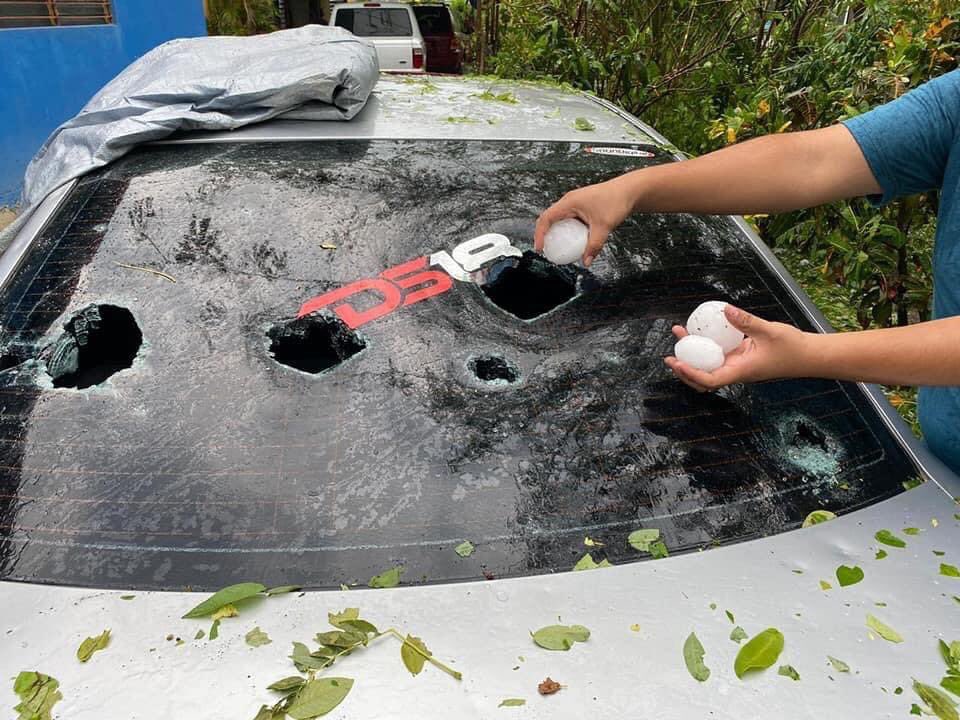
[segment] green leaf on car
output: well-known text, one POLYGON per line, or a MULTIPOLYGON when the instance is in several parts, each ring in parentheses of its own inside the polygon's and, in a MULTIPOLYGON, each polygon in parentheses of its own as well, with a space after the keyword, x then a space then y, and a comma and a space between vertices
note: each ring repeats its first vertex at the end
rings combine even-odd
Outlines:
POLYGON ((882 549, 878 549, 876 553, 875 558, 877 560, 881 560, 887 557, 888 553, 884 550, 882 549))
POLYGON ((937 688, 913 680, 913 689, 921 699, 928 707, 932 713, 942 720, 960 720, 956 707, 957 703, 948 695, 937 688))
POLYGON ((731 624, 735 624, 735 617, 731 611, 725 609, 725 613, 731 624))
POLYGON ((692 631, 685 641, 683 647, 683 655, 686 666, 689 672, 693 678, 700 682, 706 681, 710 675, 710 671, 705 664, 703 660, 705 651, 701 643, 692 631))
POLYGON ((944 563, 941 563, 939 572, 942 575, 949 577, 960 578, 960 569, 953 565, 944 563))
POLYGON ((14 682, 14 691, 20 699, 20 703, 13 708, 19 714, 17 720, 51 720, 53 706, 63 697, 59 690, 59 682, 52 677, 36 671, 21 671, 17 676, 14 682))
POLYGON ((77 658, 80 662, 85 663, 90 659, 94 652, 101 650, 107 647, 110 639, 110 629, 106 629, 100 635, 93 637, 87 637, 80 645, 76 653, 77 658))
POLYGON ((246 644, 252 647, 259 647, 268 644, 272 642, 268 635, 257 626, 245 634, 245 640, 246 644))
POLYGON ((651 544, 650 549, 651 556, 655 559, 660 559, 668 557, 669 553, 665 543, 662 541, 657 541, 651 544))
POLYGON ((400 585, 400 578, 403 566, 396 566, 386 571, 371 578, 368 584, 370 588, 391 588, 400 585))
POLYGON ((736 625, 731 632, 729 638, 733 641, 739 644, 743 640, 747 639, 749 636, 742 627, 736 625))
POLYGON ((595 125, 587 119, 583 117, 577 117, 574 121, 573 126, 575 130, 582 131, 591 131, 595 130, 595 125))
POLYGON ((542 628, 531 634, 534 642, 539 646, 545 649, 559 651, 567 651, 577 642, 586 642, 590 636, 590 630, 580 625, 550 625, 542 628))
POLYGON ((850 673, 850 668, 848 664, 843 661, 836 658, 828 655, 827 657, 829 661, 833 667, 837 672, 846 673, 850 673))
POLYGON ((297 693, 286 711, 289 716, 295 720, 308 720, 325 715, 338 706, 351 690, 354 681, 348 678, 338 677, 309 679, 297 693))
POLYGON ((498 707, 518 707, 526 705, 526 700, 522 698, 507 698, 502 700, 498 707))
POLYGON ((806 528, 832 520, 837 517, 835 513, 827 510, 815 510, 807 515, 802 524, 802 528, 806 528))
POLYGON ((832 585, 827 581, 823 580, 820 580, 819 583, 821 589, 825 591, 832 589, 832 585))
POLYGON ((282 692, 288 692, 299 689, 301 687, 306 683, 306 679, 300 676, 288 676, 269 685, 266 689, 282 692))
POLYGON ((748 671, 766 669, 775 664, 784 647, 784 638, 782 633, 774 627, 761 631, 740 648, 735 660, 734 669, 738 678, 742 678, 748 671))
POLYGON ((298 585, 287 585, 271 588, 266 590, 265 593, 268 597, 298 591, 302 589, 302 586, 298 585))
POLYGON ((960 696, 960 676, 952 675, 947 675, 940 682, 941 687, 949 691, 955 695, 960 696))
POLYGON ((219 632, 220 620, 216 618, 212 623, 208 636, 208 640, 215 640, 219 637, 219 632))
POLYGON ((858 566, 850 566, 840 565, 836 571, 836 577, 841 587, 849 586, 861 582, 864 577, 864 571, 858 566))
POLYGON ((879 542, 892 547, 901 548, 906 548, 906 542, 887 529, 882 529, 875 534, 875 539, 879 542))
POLYGON ((225 606, 230 605, 257 595, 265 591, 266 587, 259 583, 246 582, 226 587, 215 593, 195 607, 182 617, 186 619, 193 618, 201 618, 209 616, 220 610, 225 606))
POLYGON ((918 535, 921 531, 920 528, 913 527, 902 528, 902 532, 907 535, 914 536, 918 535))
POLYGON ((894 629, 871 614, 867 614, 866 619, 866 625, 884 639, 894 643, 899 643, 903 641, 903 637, 894 629))
POLYGON ((793 666, 789 665, 781 665, 778 669, 778 675, 788 677, 795 681, 800 681, 800 676, 797 670, 793 666))
POLYGON ((457 555, 463 558, 469 557, 475 550, 475 546, 468 540, 466 540, 455 547, 454 550, 457 555))
POLYGON ((408 634, 401 646, 401 658, 406 668, 415 676, 421 672, 427 659, 432 654, 420 638, 412 636, 408 634))
POLYGON ((628 535, 627 540, 628 544, 635 549, 642 552, 650 552, 650 546, 660 538, 660 529, 639 529, 632 532, 628 535))
POLYGON ((611 563, 606 558, 597 563, 589 552, 587 553, 579 559, 572 569, 576 571, 590 570, 594 569, 612 567, 611 563))

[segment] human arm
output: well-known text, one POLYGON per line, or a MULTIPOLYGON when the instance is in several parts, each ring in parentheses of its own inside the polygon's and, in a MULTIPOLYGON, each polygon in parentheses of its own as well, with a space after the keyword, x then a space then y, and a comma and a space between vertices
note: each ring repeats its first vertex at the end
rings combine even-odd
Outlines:
MULTIPOLYGON (((770 322, 728 305, 725 311, 728 320, 747 335, 741 346, 728 354, 724 366, 710 373, 697 370, 671 356, 664 360, 682 382, 700 391, 712 390, 730 384, 790 377, 814 377, 895 385, 960 385, 960 317, 952 317, 901 327, 842 333, 822 334, 802 331, 790 325, 770 322)), ((687 331, 676 325, 672 331, 681 338, 687 331)))
POLYGON ((605 182, 571 191, 543 213, 538 220, 535 232, 535 249, 541 250, 544 236, 550 225, 563 218, 577 217, 590 227, 590 236, 583 263, 589 265, 602 247, 608 235, 632 212, 685 212, 703 214, 729 214, 782 212, 858 195, 879 193, 881 189, 855 139, 843 125, 804 132, 765 136, 719 150, 697 158, 637 170, 605 182))

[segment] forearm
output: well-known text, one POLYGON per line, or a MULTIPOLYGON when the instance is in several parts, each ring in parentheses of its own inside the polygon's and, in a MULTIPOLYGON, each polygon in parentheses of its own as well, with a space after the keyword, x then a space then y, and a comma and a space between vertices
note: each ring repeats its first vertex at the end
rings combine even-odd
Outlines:
POLYGON ((611 182, 621 183, 634 202, 634 212, 685 212, 705 214, 779 213, 842 199, 881 191, 855 140, 843 126, 836 125, 822 130, 764 136, 693 159, 634 171, 611 182))
POLYGON ((790 374, 893 385, 943 385, 960 386, 960 317, 952 317, 904 327, 820 335, 807 334, 802 363, 790 374))

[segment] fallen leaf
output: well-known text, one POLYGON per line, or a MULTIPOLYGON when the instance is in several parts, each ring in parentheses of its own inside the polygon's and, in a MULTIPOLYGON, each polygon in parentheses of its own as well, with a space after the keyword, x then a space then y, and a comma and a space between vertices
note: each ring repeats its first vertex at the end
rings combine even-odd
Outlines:
POLYGON ((760 632, 741 647, 736 657, 734 667, 736 676, 741 679, 749 670, 761 670, 771 667, 777 660, 784 647, 784 638, 782 633, 774 628, 769 628, 760 632))
POLYGON ((827 581, 823 580, 820 580, 819 583, 821 589, 825 591, 832 589, 832 585, 827 581))
POLYGON ((265 593, 268 597, 298 591, 302 589, 302 586, 296 585, 287 585, 271 588, 266 590, 265 593))
POLYGON ((390 588, 398 586, 400 582, 400 578, 403 567, 397 566, 371 578, 368 584, 370 588, 390 588))
POLYGON ((920 528, 912 527, 906 527, 908 528, 903 528, 902 532, 907 535, 914 536, 918 535, 921 531, 920 528))
POLYGON ((945 689, 955 695, 960 696, 960 677, 953 675, 949 675, 942 678, 940 685, 945 689))
POLYGON ((562 686, 557 682, 548 677, 538 685, 538 691, 540 694, 545 696, 554 694, 560 690, 562 686))
POLYGON ((655 559, 661 559, 669 556, 668 549, 663 541, 658 541, 651 544, 650 549, 651 556, 655 559))
POLYGON ((297 693, 293 701, 285 712, 295 720, 310 720, 328 713, 340 704, 350 691, 354 681, 348 678, 336 677, 326 677, 308 680, 297 693))
POLYGON ((877 560, 881 560, 887 557, 888 553, 884 550, 882 549, 878 549, 876 553, 875 558, 877 560))
POLYGON ((211 615, 214 621, 238 616, 239 612, 235 606, 231 604, 226 604, 211 615))
POLYGON ((710 677, 710 671, 703 661, 705 650, 695 634, 692 631, 684 643, 683 648, 683 655, 686 666, 692 677, 700 682, 704 682, 710 677))
POLYGON ((245 634, 245 643, 252 647, 259 647, 271 643, 272 641, 265 632, 263 632, 258 626, 245 634))
POLYGON ((829 661, 834 668, 837 672, 846 673, 850 673, 850 668, 848 664, 838 659, 828 655, 827 657, 829 661))
POLYGON ((51 713, 53 706, 63 697, 59 690, 59 682, 52 677, 36 671, 21 671, 17 676, 14 682, 14 691, 22 701, 13 709, 20 714, 17 720, 51 720, 51 713))
POLYGON ((584 537, 584 545, 588 547, 604 547, 605 543, 595 540, 589 537, 584 537))
POLYGON ((137 596, 133 595, 121 595, 120 598, 122 600, 131 600, 135 598, 137 596))
POLYGON ((577 117, 573 124, 574 129, 581 131, 593 131, 595 128, 594 124, 585 118, 581 117, 577 117))
POLYGON ((590 632, 586 627, 579 625, 566 626, 562 625, 550 625, 542 628, 531 634, 533 641, 539 646, 547 650, 568 651, 575 642, 586 642, 590 636, 590 632))
POLYGON ((217 619, 212 622, 211 628, 208 634, 208 640, 214 640, 218 638, 219 632, 220 621, 221 620, 217 619))
POLYGON ((638 632, 642 629, 640 625, 635 623, 630 626, 630 630, 634 632, 638 632))
POLYGON ((793 666, 789 665, 781 665, 778 669, 778 674, 783 676, 788 677, 795 681, 801 680, 799 674, 793 666))
POLYGON ((947 576, 949 577, 960 578, 960 569, 953 565, 944 563, 941 563, 939 571, 941 575, 947 576))
POLYGON ((640 529, 634 531, 629 534, 627 540, 629 545, 635 549, 642 552, 649 552, 651 544, 660 539, 660 529, 640 529))
POLYGON ((266 587, 259 583, 241 583, 221 589, 188 612, 182 618, 198 618, 210 616, 223 607, 257 595, 265 591, 266 587))
POLYGON ((194 638, 196 640, 202 639, 204 638, 206 633, 203 629, 199 629, 195 635, 194 638))
POLYGON ((837 517, 835 513, 827 510, 815 510, 807 515, 802 524, 802 528, 806 528, 832 520, 837 517))
POLYGON ((590 553, 587 553, 579 559, 572 569, 575 571, 591 570, 601 568, 613 567, 605 558, 598 563, 595 561, 590 553))
POLYGON ((401 658, 406 668, 414 675, 419 674, 422 670, 426 661, 426 658, 432 655, 420 638, 412 636, 408 634, 401 647, 401 658))
POLYGON ((899 643, 903 641, 903 637, 891 627, 887 625, 871 614, 867 614, 866 625, 873 630, 879 635, 890 642, 899 643))
POLYGON ((742 627, 736 625, 731 632, 729 638, 733 641, 739 644, 743 640, 747 639, 749 636, 742 627))
POLYGON ((301 687, 306 683, 306 679, 300 676, 288 676, 269 685, 266 689, 282 692, 286 692, 299 689, 301 687))
POLYGON ((731 611, 727 610, 726 609, 725 613, 731 624, 735 624, 735 617, 731 611))
POLYGON ((950 698, 947 694, 936 688, 913 680, 913 689, 919 695, 921 699, 940 720, 960 720, 956 707, 957 703, 950 698))
POLYGON ((836 577, 841 587, 849 586, 861 582, 864 577, 863 570, 858 566, 850 566, 840 565, 836 571, 836 577))
POLYGON ((526 705, 526 700, 521 698, 507 698, 501 701, 499 707, 518 707, 526 705))
POLYGON ((906 542, 888 530, 882 529, 875 534, 875 539, 879 542, 892 547, 901 548, 906 547, 906 542))
POLYGON ((87 637, 80 645, 76 653, 77 658, 80 662, 85 663, 90 659, 94 652, 106 648, 110 639, 110 629, 106 629, 100 635, 93 637, 87 637))
POLYGON ((468 540, 466 540, 455 547, 454 550, 458 556, 465 558, 470 556, 475 550, 475 546, 468 540))

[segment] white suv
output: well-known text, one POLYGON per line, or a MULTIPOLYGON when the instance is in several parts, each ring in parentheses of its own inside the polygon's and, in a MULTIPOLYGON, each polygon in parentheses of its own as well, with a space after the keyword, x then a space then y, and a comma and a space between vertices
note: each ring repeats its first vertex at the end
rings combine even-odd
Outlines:
POLYGON ((334 6, 329 24, 347 29, 355 35, 369 40, 376 48, 380 67, 382 71, 423 72, 425 67, 425 44, 412 9, 408 4, 367 2, 360 4, 347 3, 334 6))

